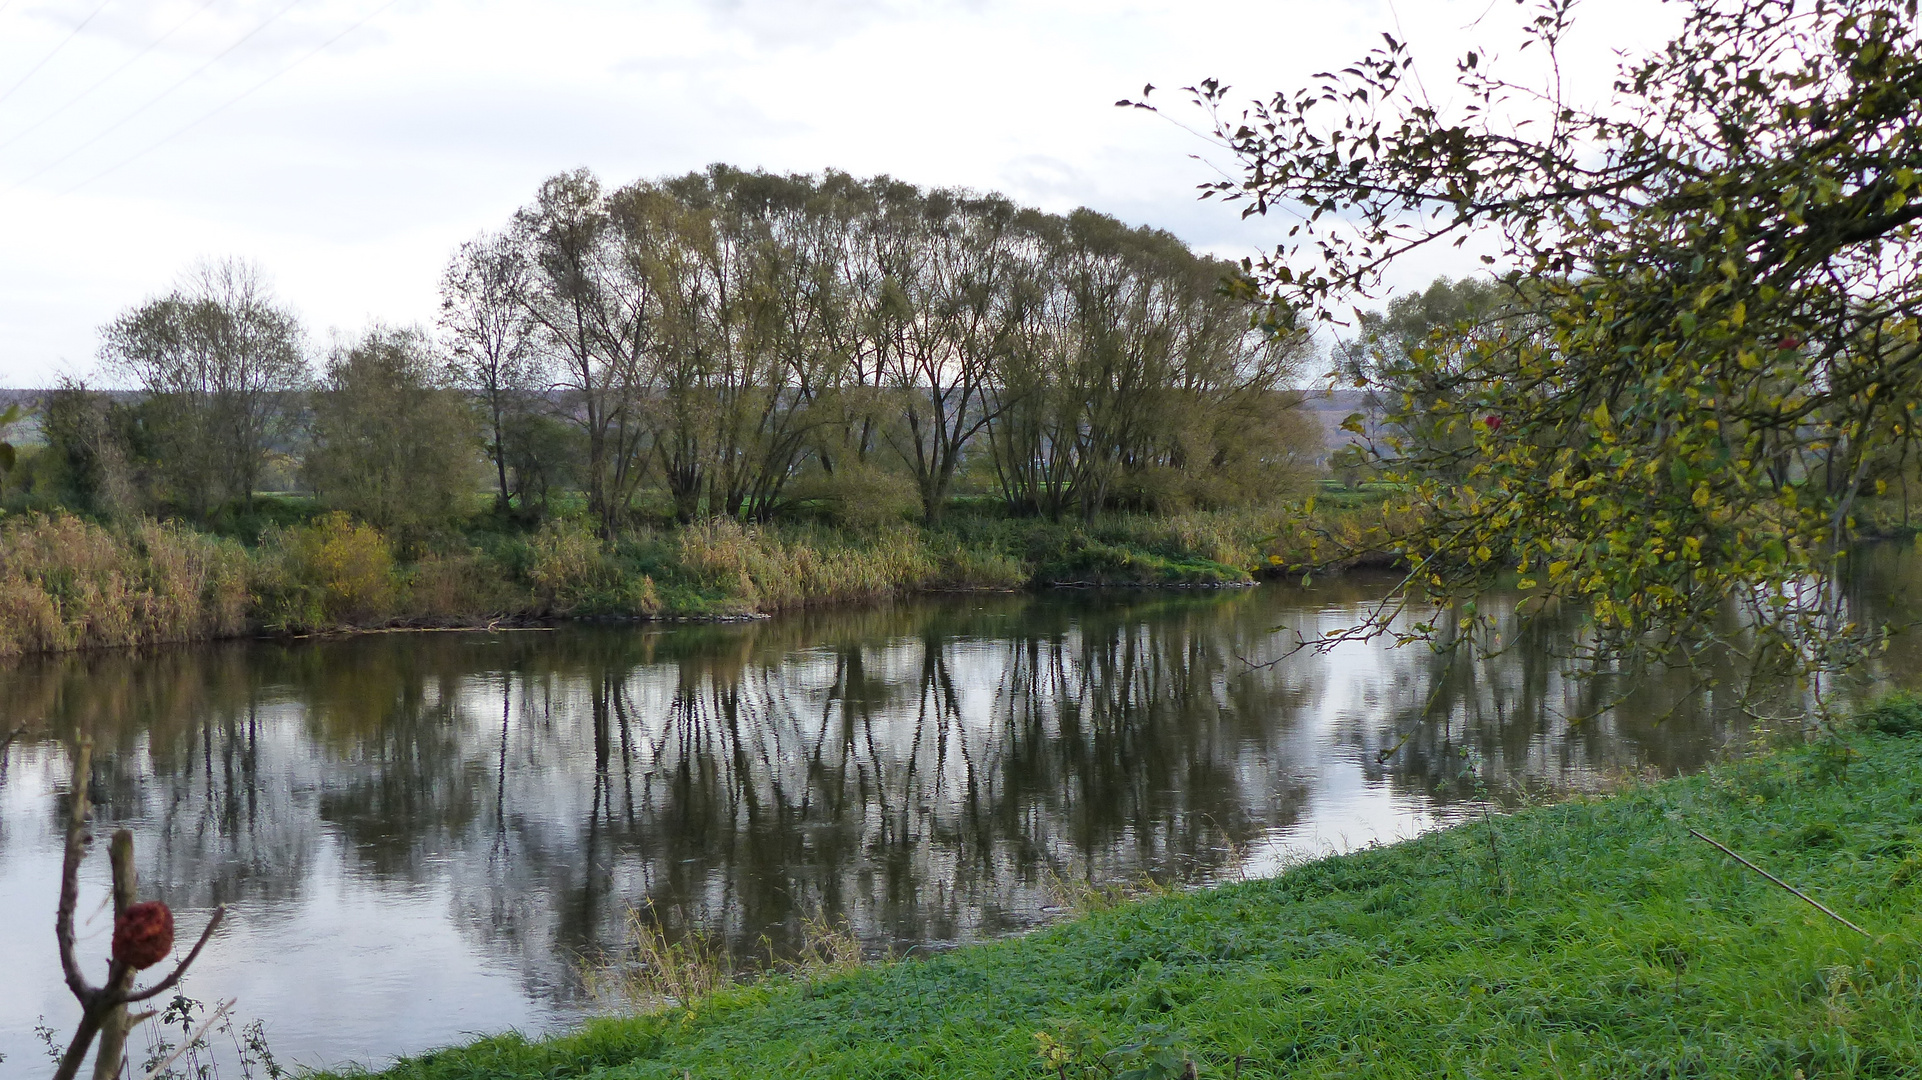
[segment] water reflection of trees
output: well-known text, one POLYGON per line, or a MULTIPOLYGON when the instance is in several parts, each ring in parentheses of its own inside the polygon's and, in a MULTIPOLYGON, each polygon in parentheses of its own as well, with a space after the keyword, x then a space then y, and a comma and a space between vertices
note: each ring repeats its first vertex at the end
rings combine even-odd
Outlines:
POLYGON ((965 599, 821 613, 743 626, 374 636, 300 645, 259 644, 46 658, 0 670, 0 689, 20 711, 96 737, 104 816, 138 828, 144 875, 176 906, 231 901, 289 913, 328 859, 385 889, 445 890, 459 922, 485 953, 515 965, 536 993, 566 993, 573 957, 617 942, 625 907, 647 903, 671 923, 722 935, 740 953, 787 947, 810 915, 846 921, 873 945, 962 940, 1029 924, 1040 915, 1050 874, 1106 882, 1145 874, 1186 879, 1222 871, 1246 844, 1297 822, 1332 754, 1396 791, 1429 793, 1446 786, 1471 746, 1495 773, 1558 783, 1579 772, 1618 767, 1693 768, 1724 737, 1713 723, 1605 718, 1569 725, 1599 700, 1561 678, 1543 642, 1469 669, 1417 650, 1286 657, 1284 628, 1307 634, 1350 618, 1376 587, 1361 578, 1300 592, 965 599), (1377 754, 1413 729, 1399 753, 1378 765, 1377 754))

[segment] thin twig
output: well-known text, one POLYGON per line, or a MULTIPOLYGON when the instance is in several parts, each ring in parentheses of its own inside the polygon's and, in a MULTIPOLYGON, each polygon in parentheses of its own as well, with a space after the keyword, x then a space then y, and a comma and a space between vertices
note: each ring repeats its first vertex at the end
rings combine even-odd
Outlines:
POLYGON ((123 999, 127 1003, 144 1001, 154 997, 178 983, 222 921, 226 912, 225 904, 216 907, 210 920, 190 952, 165 979, 151 987, 128 995, 123 999))
POLYGON ((1834 920, 1866 937, 1874 937, 1869 932, 1810 896, 1747 859, 1721 843, 1693 828, 1687 828, 1690 834, 1720 850, 1773 883, 1803 900, 1834 920))
POLYGON ((155 1080, 165 1072, 174 1061, 200 1043, 211 1026, 228 1013, 238 999, 231 999, 219 1004, 198 1029, 166 1058, 146 1073, 141 1080, 155 1080))

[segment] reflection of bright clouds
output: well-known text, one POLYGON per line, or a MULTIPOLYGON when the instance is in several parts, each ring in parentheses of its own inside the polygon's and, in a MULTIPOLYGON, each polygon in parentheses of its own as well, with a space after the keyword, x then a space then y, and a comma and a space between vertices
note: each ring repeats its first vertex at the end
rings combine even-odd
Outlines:
MULTIPOLYGON (((1047 916, 1046 872, 1118 882, 1150 872, 1192 881, 1271 873, 1308 855, 1408 837, 1474 809, 1457 781, 1465 760, 1480 759, 1492 785, 1585 786, 1614 769, 1698 767, 1728 734, 1689 716, 1657 726, 1627 709, 1572 730, 1562 717, 1588 702, 1543 656, 1519 650, 1470 671, 1449 672, 1429 652, 1362 641, 1286 656, 1287 642, 1347 624, 1380 586, 1359 580, 1215 595, 1004 598, 797 617, 749 627, 363 639, 290 649, 236 647, 0 671, 0 689, 25 701, 65 678, 55 715, 96 717, 110 817, 137 829, 143 874, 194 925, 217 899, 237 907, 194 992, 242 997, 242 1013, 268 1018, 276 1045, 303 1062, 370 1059, 508 1026, 539 1029, 567 1016, 577 996, 574 960, 619 942, 623 906, 650 901, 758 953, 764 933, 781 942, 799 916, 827 910, 876 945, 942 944, 1018 931, 1047 916), (1414 732, 1385 765, 1377 756, 1414 732)), ((14 749, 0 797, 0 914, 40 926, 58 865, 53 804, 64 766, 43 744, 14 749)), ((0 965, 28 976, 0 989, 0 1053, 32 1061, 31 1018, 67 1016, 48 934, 0 936, 0 965)))

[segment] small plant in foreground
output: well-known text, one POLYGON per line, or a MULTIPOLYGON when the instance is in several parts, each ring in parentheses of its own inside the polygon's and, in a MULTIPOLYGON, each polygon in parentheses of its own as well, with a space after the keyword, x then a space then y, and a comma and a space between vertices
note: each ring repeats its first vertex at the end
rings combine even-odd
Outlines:
POLYGON ((850 928, 819 914, 802 919, 798 943, 785 958, 777 953, 770 939, 762 937, 769 958, 763 968, 739 969, 723 941, 692 927, 677 935, 669 932, 652 903, 627 911, 628 938, 620 958, 581 964, 582 979, 590 996, 607 1005, 647 1012, 690 1005, 727 988, 776 975, 807 982, 857 969, 864 962, 861 942, 850 928))
POLYGON ((1181 1035, 1161 1025, 1145 1025, 1119 1045, 1111 1045, 1100 1033, 1084 1025, 1072 1023, 1057 1026, 1055 1032, 1035 1032, 1038 1057, 1061 1080, 1196 1080, 1198 1067, 1181 1035))

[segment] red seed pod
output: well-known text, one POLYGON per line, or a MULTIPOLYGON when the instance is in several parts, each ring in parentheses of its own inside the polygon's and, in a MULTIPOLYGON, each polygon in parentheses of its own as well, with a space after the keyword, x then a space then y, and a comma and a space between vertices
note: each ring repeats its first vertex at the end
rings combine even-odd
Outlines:
POLYGON ((161 901, 147 901, 131 905, 116 918, 112 942, 112 957, 138 970, 150 967, 166 957, 173 947, 174 937, 173 919, 169 908, 161 901))
POLYGON ((1502 423, 1502 418, 1498 415, 1492 414, 1485 417, 1484 423, 1491 432, 1498 431, 1502 423))

